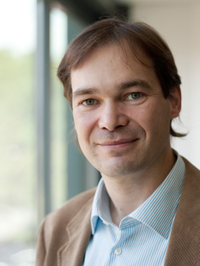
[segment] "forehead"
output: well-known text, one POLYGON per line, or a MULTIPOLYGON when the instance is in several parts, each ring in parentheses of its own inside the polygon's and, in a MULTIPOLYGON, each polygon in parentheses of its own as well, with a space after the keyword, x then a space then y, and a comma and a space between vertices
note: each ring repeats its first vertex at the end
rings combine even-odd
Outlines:
POLYGON ((139 54, 139 50, 132 52, 128 46, 122 48, 122 47, 118 45, 113 44, 99 48, 91 53, 84 62, 83 62, 75 69, 71 70, 71 80, 72 92, 82 88, 88 87, 92 88, 97 87, 103 88, 117 85, 117 83, 123 82, 129 79, 146 79, 150 83, 159 82, 155 74, 154 70, 151 66, 151 61, 141 53, 139 58, 134 54, 139 54))
POLYGON ((71 69, 71 73, 76 70, 81 68, 85 65, 90 61, 95 61, 95 57, 97 60, 97 57, 100 63, 101 59, 102 55, 106 54, 112 56, 114 53, 115 58, 120 60, 129 65, 131 61, 136 61, 150 67, 153 67, 152 60, 146 53, 139 45, 135 43, 131 43, 125 40, 122 39, 117 42, 108 42, 107 44, 103 44, 94 48, 90 51, 86 53, 85 57, 77 64, 71 69))

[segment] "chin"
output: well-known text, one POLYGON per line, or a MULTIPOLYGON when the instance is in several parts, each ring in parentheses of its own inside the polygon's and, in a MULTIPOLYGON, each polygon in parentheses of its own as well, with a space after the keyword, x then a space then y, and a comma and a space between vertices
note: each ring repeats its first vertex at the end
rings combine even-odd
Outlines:
POLYGON ((138 168, 133 161, 129 162, 128 161, 124 162, 125 161, 120 158, 119 157, 119 161, 115 160, 115 162, 111 162, 107 161, 103 163, 97 163, 99 164, 95 166, 102 174, 111 177, 116 177, 128 175, 132 174, 137 171, 137 168, 138 168))

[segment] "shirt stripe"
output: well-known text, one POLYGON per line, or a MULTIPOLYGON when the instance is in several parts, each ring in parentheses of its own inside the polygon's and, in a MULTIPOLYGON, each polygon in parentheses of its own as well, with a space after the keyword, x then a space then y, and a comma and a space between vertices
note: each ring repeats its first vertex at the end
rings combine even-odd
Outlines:
POLYGON ((93 202, 91 219, 92 235, 86 250, 83 266, 110 266, 133 265, 142 266, 146 265, 151 266, 159 265, 160 266, 164 265, 164 262, 170 235, 172 229, 173 223, 180 198, 185 174, 185 165, 183 160, 177 153, 177 161, 169 174, 162 183, 146 201, 133 212, 127 216, 123 218, 118 227, 112 221, 109 206, 109 197, 104 184, 103 179, 101 179, 97 188, 93 202))

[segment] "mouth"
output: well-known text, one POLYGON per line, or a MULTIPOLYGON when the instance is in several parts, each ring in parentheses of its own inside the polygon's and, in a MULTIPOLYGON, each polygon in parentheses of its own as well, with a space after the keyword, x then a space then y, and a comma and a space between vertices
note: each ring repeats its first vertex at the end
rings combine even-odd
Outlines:
POLYGON ((98 145, 105 148, 121 148, 126 147, 132 144, 138 140, 138 138, 136 139, 123 139, 117 140, 107 141, 100 143, 96 144, 98 145))

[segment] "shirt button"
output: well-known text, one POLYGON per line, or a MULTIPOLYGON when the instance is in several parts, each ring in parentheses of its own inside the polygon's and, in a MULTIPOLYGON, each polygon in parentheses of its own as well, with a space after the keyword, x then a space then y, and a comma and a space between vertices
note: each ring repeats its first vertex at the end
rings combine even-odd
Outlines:
POLYGON ((115 250, 115 254, 118 255, 120 255, 122 252, 121 248, 116 248, 115 250))

